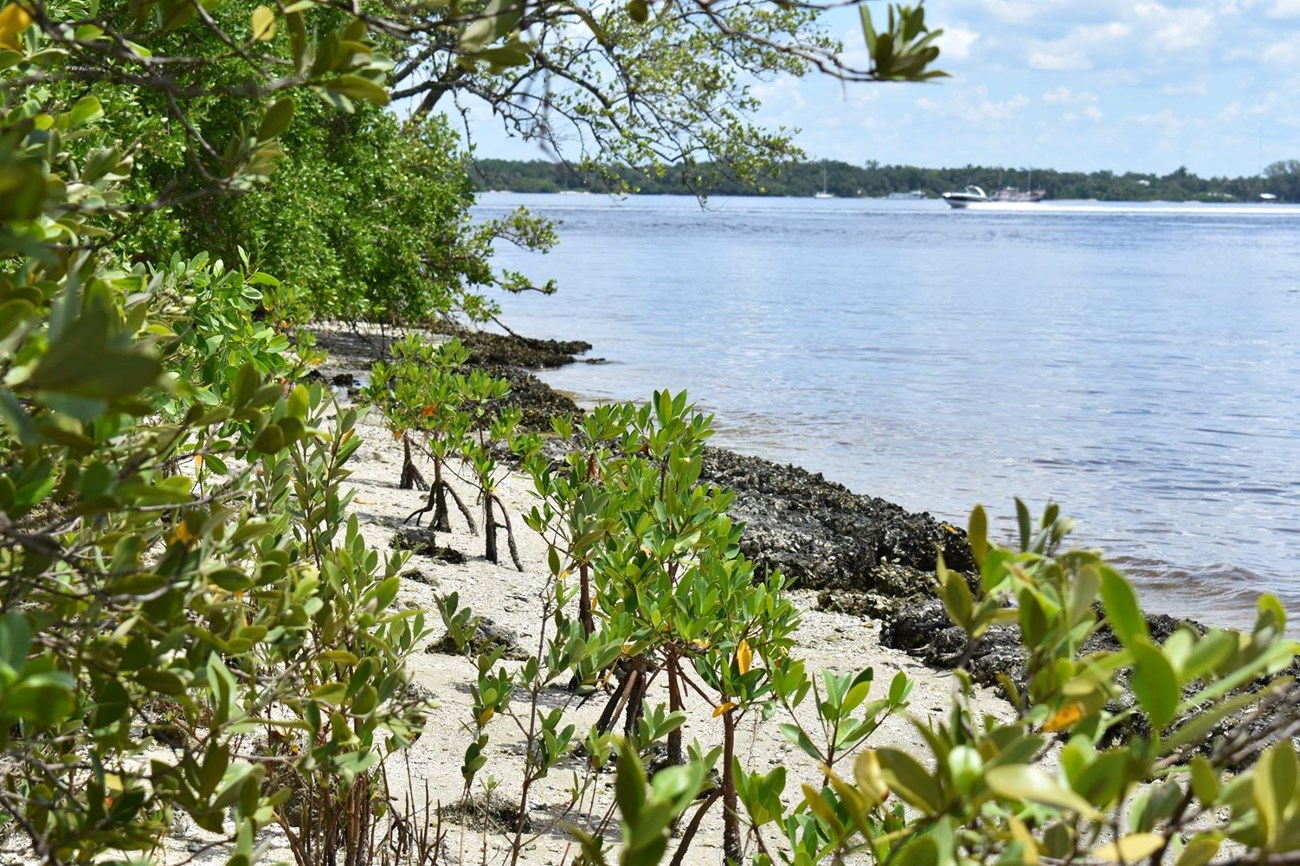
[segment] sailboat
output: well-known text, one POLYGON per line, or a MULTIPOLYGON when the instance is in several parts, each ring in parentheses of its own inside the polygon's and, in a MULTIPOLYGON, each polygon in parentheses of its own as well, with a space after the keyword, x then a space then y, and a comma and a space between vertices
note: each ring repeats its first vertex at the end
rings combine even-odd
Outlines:
POLYGON ((819 199, 831 199, 835 198, 834 194, 829 193, 827 189, 827 175, 825 165, 822 168, 823 179, 822 190, 814 194, 814 198, 819 199))

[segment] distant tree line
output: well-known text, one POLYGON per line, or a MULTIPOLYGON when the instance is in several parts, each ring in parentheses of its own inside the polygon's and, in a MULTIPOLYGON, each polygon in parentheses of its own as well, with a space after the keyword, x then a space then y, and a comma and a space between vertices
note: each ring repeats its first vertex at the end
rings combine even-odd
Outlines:
POLYGON ((809 196, 824 189, 838 197, 882 197, 894 193, 921 192, 930 197, 975 183, 989 192, 1007 186, 1045 190, 1049 198, 1121 201, 1256 201, 1265 193, 1284 201, 1300 201, 1300 160, 1284 160, 1268 166, 1261 175, 1235 178, 1219 177, 1202 178, 1183 167, 1165 175, 1105 171, 1067 172, 1044 169, 973 166, 934 169, 903 165, 883 165, 873 160, 860 167, 839 161, 789 163, 758 177, 752 185, 724 178, 709 165, 677 166, 658 173, 631 167, 602 166, 583 168, 543 160, 521 161, 485 159, 477 160, 471 175, 480 190, 506 190, 525 193, 590 192, 635 192, 643 194, 694 194, 700 191, 716 195, 809 196))

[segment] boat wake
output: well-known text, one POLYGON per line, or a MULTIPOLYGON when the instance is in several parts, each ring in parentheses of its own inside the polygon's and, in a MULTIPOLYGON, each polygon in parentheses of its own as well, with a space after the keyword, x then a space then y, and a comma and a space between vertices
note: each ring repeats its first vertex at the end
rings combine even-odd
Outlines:
POLYGON ((1147 216, 1178 215, 1279 217, 1300 217, 1300 206, 1268 204, 1203 204, 1197 203, 1179 204, 1143 203, 1127 204, 1123 203, 1007 202, 984 201, 966 203, 960 210, 983 212, 1013 212, 1017 214, 1039 213, 1048 214, 1075 214, 1109 216, 1120 214, 1127 214, 1147 216))

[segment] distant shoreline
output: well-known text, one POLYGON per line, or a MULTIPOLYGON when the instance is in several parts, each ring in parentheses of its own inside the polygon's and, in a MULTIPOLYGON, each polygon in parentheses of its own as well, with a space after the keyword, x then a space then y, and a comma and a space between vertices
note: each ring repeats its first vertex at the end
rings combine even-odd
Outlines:
POLYGON ((1022 167, 970 166, 946 168, 882 165, 873 161, 860 166, 832 160, 786 164, 760 175, 740 181, 728 167, 714 164, 668 167, 662 173, 632 167, 606 166, 586 171, 542 160, 478 159, 470 170, 478 191, 510 191, 518 193, 606 193, 627 189, 642 194, 726 195, 768 197, 810 197, 820 193, 839 198, 875 198, 919 192, 930 198, 974 184, 990 191, 1010 187, 1045 191, 1047 198, 1115 202, 1221 202, 1300 201, 1300 163, 1282 162, 1271 165, 1258 176, 1232 178, 1202 178, 1181 167, 1166 175, 1136 172, 1072 172, 1022 167))

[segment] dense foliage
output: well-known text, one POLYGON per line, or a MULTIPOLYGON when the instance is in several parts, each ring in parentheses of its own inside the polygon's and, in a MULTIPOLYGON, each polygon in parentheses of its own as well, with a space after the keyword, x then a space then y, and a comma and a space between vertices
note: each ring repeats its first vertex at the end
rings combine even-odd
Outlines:
MULTIPOLYGON (((736 72, 828 67, 845 77, 924 79, 935 51, 918 9, 892 8, 883 34, 864 19, 872 68, 846 71, 813 26, 812 7, 748 2, 597 5, 299 3, 252 7, 235 1, 16 2, 0 5, 0 756, 0 835, 26 859, 55 864, 155 859, 182 815, 234 866, 259 858, 262 829, 278 824, 299 865, 429 861, 445 855, 383 795, 384 759, 421 735, 425 703, 408 684, 407 656, 426 640, 425 613, 397 605, 403 556, 370 549, 349 509, 349 461, 361 446, 355 414, 305 378, 315 356, 301 317, 330 314, 409 322, 447 313, 491 314, 476 288, 496 282, 484 259, 493 232, 545 243, 547 228, 525 220, 482 229, 465 226, 466 167, 446 126, 419 113, 403 124, 381 111, 395 82, 430 102, 458 88, 486 97, 513 122, 563 116, 594 137, 650 158, 725 159, 743 173, 789 148, 745 124, 749 95, 736 72), (531 109, 537 75, 568 81, 531 109)), ((909 696, 905 675, 871 701, 872 671, 812 676, 792 651, 797 615, 779 574, 760 575, 740 550, 728 492, 698 482, 711 421, 668 392, 554 426, 574 451, 552 464, 533 437, 515 437, 502 381, 455 370, 464 354, 407 341, 370 395, 396 433, 466 470, 480 493, 487 559, 496 559, 494 524, 509 517, 496 495, 510 446, 533 478, 540 504, 526 519, 549 543, 537 652, 517 665, 501 664, 500 648, 477 654, 463 770, 466 797, 487 763, 493 719, 513 719, 525 737, 511 860, 521 857, 530 787, 583 745, 569 808, 597 802, 600 771, 619 755, 613 802, 595 827, 573 829, 587 863, 606 860, 614 806, 622 819, 622 862, 651 866, 667 855, 674 820, 695 809, 673 854, 679 863, 706 812, 721 807, 725 860, 804 865, 857 853, 881 863, 1209 861, 1229 839, 1251 863, 1293 863, 1300 843, 1296 686, 1277 674, 1297 654, 1276 601, 1265 599, 1251 634, 1182 628, 1156 643, 1122 578, 1093 553, 1060 550, 1068 525, 1052 511, 1011 550, 989 544, 981 510, 970 525, 979 574, 938 573, 949 616, 976 642, 994 624, 1017 623, 1030 670, 1023 683, 1007 683, 1014 719, 976 718, 959 696, 945 722, 920 723, 930 762, 885 746, 853 756, 853 782, 838 769, 909 696), (785 734, 827 780, 787 803, 785 769, 752 770, 736 747, 736 724, 780 712, 785 734), (611 682, 600 724, 584 734, 542 695, 557 684, 589 697, 611 682), (683 720, 701 707, 723 743, 717 750, 681 742, 683 720), (670 766, 647 778, 642 759, 662 739, 670 766), (1084 650, 1104 623, 1119 641, 1112 649, 1084 650), (663 706, 648 691, 657 673, 669 685, 663 706)), ((476 619, 450 596, 438 608, 455 642, 470 646, 476 619)))
POLYGON ((1270 193, 1285 201, 1300 201, 1300 167, 1293 160, 1268 166, 1262 176, 1235 178, 1201 178, 1182 167, 1166 175, 1109 172, 1062 172, 1057 170, 971 166, 938 169, 884 165, 871 160, 861 167, 834 160, 787 163, 743 183, 721 179, 706 167, 685 164, 665 171, 608 167, 600 172, 542 160, 526 161, 478 159, 472 172, 479 189, 537 193, 569 191, 610 192, 625 188, 646 194, 688 194, 810 196, 824 189, 839 197, 882 197, 894 193, 922 192, 931 197, 975 183, 990 192, 1008 185, 1045 190, 1050 198, 1123 201, 1259 201, 1261 193, 1270 193), (618 177, 617 183, 606 180, 609 174, 618 177))
MULTIPOLYGON (((493 240, 508 240, 528 249, 545 250, 554 242, 553 227, 520 211, 495 220, 471 221, 468 214, 475 195, 458 137, 441 115, 402 121, 380 107, 362 104, 349 114, 314 99, 300 106, 298 119, 280 139, 286 154, 270 179, 255 195, 210 197, 173 211, 143 239, 143 254, 155 258, 173 248, 200 249, 233 260, 242 248, 261 269, 281 275, 303 291, 306 315, 390 323, 419 322, 458 315, 480 322, 497 312, 487 288, 517 291, 529 286, 520 275, 495 272, 490 265, 493 240)), ((140 169, 154 187, 190 188, 197 183, 182 160, 142 157, 140 169)))

